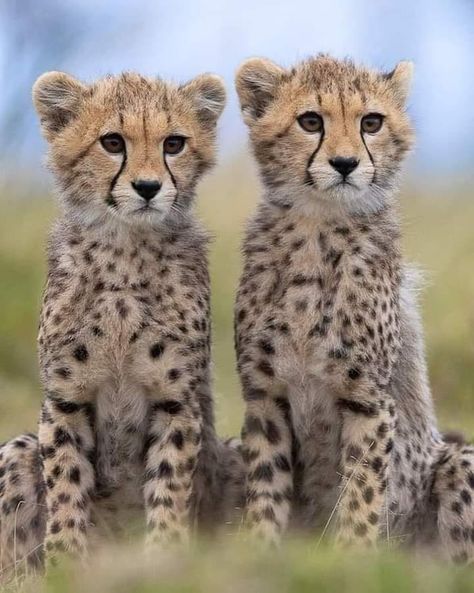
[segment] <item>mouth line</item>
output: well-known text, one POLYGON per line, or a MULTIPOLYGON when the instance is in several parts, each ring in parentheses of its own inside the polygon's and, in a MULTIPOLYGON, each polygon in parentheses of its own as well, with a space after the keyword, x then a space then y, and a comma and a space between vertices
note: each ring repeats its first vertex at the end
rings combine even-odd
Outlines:
POLYGON ((133 213, 134 214, 151 211, 159 212, 160 211, 156 208, 147 204, 147 205, 142 206, 134 210, 133 213))
POLYGON ((339 186, 346 186, 358 189, 358 186, 351 182, 351 181, 344 179, 340 181, 338 181, 330 185, 327 189, 332 189, 339 186))

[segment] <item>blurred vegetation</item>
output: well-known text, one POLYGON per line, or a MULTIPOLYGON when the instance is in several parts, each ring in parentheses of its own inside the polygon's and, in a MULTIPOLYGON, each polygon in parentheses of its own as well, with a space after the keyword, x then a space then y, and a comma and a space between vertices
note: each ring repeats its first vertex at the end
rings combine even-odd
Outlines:
MULTIPOLYGON (((409 593, 469 593, 473 591, 472 569, 456 567, 449 569, 426 558, 409 557, 392 552, 337 553, 326 548, 315 549, 306 541, 288 543, 282 550, 264 553, 240 542, 212 547, 203 542, 186 554, 163 553, 151 561, 145 558, 140 548, 131 547, 106 550, 94 557, 88 570, 81 567, 65 565, 49 575, 45 584, 38 589, 38 583, 33 581, 20 589, 26 593, 39 591, 45 593, 409 593)), ((19 589, 14 586, 7 591, 15 592, 19 589)))
MULTIPOLYGON (((436 566, 433 562, 383 552, 376 556, 340 556, 328 550, 314 551, 314 547, 306 542, 291 542, 282 554, 258 555, 239 543, 209 547, 202 542, 187 554, 157 559, 152 566, 144 564, 141 549, 105 550, 88 572, 66 567, 50 577, 40 590, 51 592, 147 593, 165 591, 169 593, 233 592, 262 593, 330 591, 358 593, 411 591, 436 593, 474 591, 472 571, 436 566)), ((470 438, 474 436, 474 264, 474 200, 468 191, 430 191, 428 196, 405 188, 402 198, 406 257, 419 264, 426 278, 422 301, 431 383, 442 428, 462 430, 470 438)), ((55 213, 54 199, 45 196, 13 197, 0 196, 0 441, 26 429, 35 430, 41 398, 36 359, 36 331, 45 272, 45 247, 48 230, 55 213)), ((259 189, 254 170, 246 158, 222 165, 202 184, 199 201, 200 214, 215 236, 211 252, 211 269, 213 296, 215 383, 218 430, 223 434, 238 434, 243 413, 234 361, 232 326, 233 299, 240 269, 240 243, 245 219, 254 207, 259 189)), ((38 582, 26 586, 26 590, 37 590, 38 582)))

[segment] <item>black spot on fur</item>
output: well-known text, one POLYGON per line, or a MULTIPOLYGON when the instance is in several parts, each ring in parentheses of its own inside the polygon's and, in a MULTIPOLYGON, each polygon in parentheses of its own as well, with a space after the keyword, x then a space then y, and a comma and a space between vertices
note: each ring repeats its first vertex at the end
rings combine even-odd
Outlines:
POLYGON ((370 417, 374 417, 377 415, 377 411, 374 405, 347 399, 343 398, 338 399, 338 404, 340 408, 345 409, 353 413, 360 414, 370 417))
POLYGON ((86 362, 89 356, 87 348, 82 344, 76 347, 73 353, 74 358, 80 362, 86 362))
POLYGON ((472 472, 470 472, 467 477, 467 482, 470 487, 470 488, 474 490, 474 473, 472 472))
POLYGON ((69 474, 69 478, 71 483, 79 484, 80 482, 81 476, 79 467, 75 466, 71 470, 69 474))
POLYGON ((366 503, 369 504, 373 501, 374 495, 374 493, 373 488, 369 487, 368 487, 364 490, 363 495, 363 497, 366 503))
POLYGON ((129 310, 123 299, 119 299, 116 303, 116 309, 119 314, 121 318, 125 318, 128 316, 129 310))
POLYGON ((472 501, 472 498, 470 493, 465 489, 463 489, 460 495, 462 500, 466 505, 470 505, 472 501))
POLYGON ((54 405, 57 410, 65 414, 71 414, 80 411, 82 407, 81 405, 75 402, 58 399, 53 399, 54 405))
POLYGON ((168 375, 169 380, 173 382, 177 381, 180 377, 181 375, 181 371, 178 369, 174 368, 169 370, 168 375))
POLYGON ((181 450, 183 447, 184 443, 184 439, 183 434, 180 430, 175 430, 171 436, 171 441, 177 449, 181 450))
POLYGON ((54 457, 56 450, 54 447, 50 446, 44 446, 42 447, 41 448, 41 454, 43 458, 50 458, 54 457))
POLYGON ((285 472, 290 472, 291 470, 290 462, 286 456, 282 454, 279 454, 274 457, 275 467, 279 470, 285 472))
POLYGON ((150 349, 150 356, 155 359, 161 357, 165 349, 165 345, 161 342, 156 342, 158 343, 153 344, 150 349))
POLYGON ((358 523, 354 528, 354 532, 357 536, 362 537, 367 534, 368 528, 366 524, 362 523, 358 523))
POLYGON ((354 498, 349 503, 349 507, 351 511, 356 511, 360 508, 360 504, 358 500, 354 498))
POLYGON ((357 380, 361 375, 362 374, 360 369, 356 367, 355 367, 348 370, 348 377, 352 380, 357 380))
POLYGON ((258 364, 256 368, 261 372, 267 376, 272 377, 274 376, 274 371, 272 366, 269 362, 265 360, 261 360, 258 364))
POLYGON ((271 444, 277 444, 281 439, 280 432, 278 428, 274 422, 270 420, 267 421, 266 429, 265 433, 268 440, 271 444))
POLYGON ((62 367, 55 370, 56 375, 64 379, 69 379, 71 375, 71 370, 65 367, 62 367))
POLYGON ((274 473, 272 466, 268 463, 260 463, 251 475, 252 480, 267 482, 269 483, 272 482, 274 473))
POLYGON ((266 339, 262 339, 261 341, 260 339, 259 345, 260 349, 266 354, 267 354, 271 355, 275 353, 275 349, 270 341, 266 339))
POLYGON ((50 533, 52 534, 56 534, 60 532, 61 530, 61 525, 59 521, 55 521, 51 524, 50 529, 50 533))
POLYGON ((381 457, 376 457, 372 460, 371 465, 374 471, 378 474, 382 469, 383 465, 383 461, 381 457))
POLYGON ((155 412, 161 411, 167 413, 171 415, 176 415, 181 412, 183 407, 181 403, 175 400, 167 400, 160 402, 155 402, 152 406, 152 411, 155 412))
POLYGON ((54 442, 56 447, 60 447, 73 442, 73 440, 71 436, 67 431, 60 427, 59 427, 55 429, 54 438, 54 442))
POLYGON ((172 477, 173 473, 173 469, 171 465, 166 461, 162 461, 159 466, 156 475, 157 478, 164 479, 172 477))
POLYGON ((368 519, 368 520, 371 525, 375 525, 378 523, 379 517, 377 513, 373 512, 369 514, 368 519))

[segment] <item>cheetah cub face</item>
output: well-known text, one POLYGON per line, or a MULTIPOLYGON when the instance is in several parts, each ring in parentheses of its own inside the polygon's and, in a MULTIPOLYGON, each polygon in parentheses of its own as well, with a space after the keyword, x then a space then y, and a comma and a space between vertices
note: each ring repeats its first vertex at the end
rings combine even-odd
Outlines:
POLYGON ((117 77, 108 77, 88 86, 63 73, 50 72, 41 76, 34 85, 33 94, 35 106, 40 116, 43 132, 50 145, 49 164, 58 182, 61 196, 70 216, 83 223, 99 223, 118 220, 131 225, 155 225, 177 223, 186 212, 193 198, 197 179, 213 164, 216 122, 225 104, 225 90, 218 76, 204 74, 181 86, 168 84, 158 79, 127 73, 117 77))
POLYGON ((322 55, 303 62, 289 71, 265 59, 251 59, 243 64, 238 71, 236 82, 244 118, 250 129, 250 137, 267 191, 267 199, 283 205, 291 199, 291 204, 312 207, 323 202, 352 213, 368 213, 380 209, 392 195, 402 160, 412 143, 412 132, 405 110, 412 69, 411 63, 401 62, 391 73, 381 73, 358 67, 348 60, 341 61, 322 55))

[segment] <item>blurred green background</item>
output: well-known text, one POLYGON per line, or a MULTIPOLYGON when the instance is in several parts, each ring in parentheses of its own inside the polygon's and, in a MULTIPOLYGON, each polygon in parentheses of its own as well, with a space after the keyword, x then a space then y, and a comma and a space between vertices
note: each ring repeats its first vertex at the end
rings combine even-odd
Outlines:
MULTIPOLYGON (((474 197, 470 190, 446 183, 446 188, 424 188, 418 183, 416 188, 405 184, 401 197, 406 259, 418 263, 425 274, 425 284, 421 297, 431 382, 442 429, 462 429, 469 436, 474 436, 474 231, 474 197)), ((34 430, 41 399, 36 356, 36 334, 42 288, 45 276, 45 246, 49 227, 55 212, 55 199, 45 196, 12 196, 9 191, 0 200, 0 336, 0 438, 6 438, 24 429, 34 430)), ((198 203, 199 214, 214 236, 211 252, 211 261, 215 388, 218 428, 222 434, 237 434, 240 430, 242 411, 233 350, 233 300, 240 268, 240 242, 245 221, 258 199, 259 187, 255 169, 247 156, 224 162, 205 180, 200 189, 198 203)))

